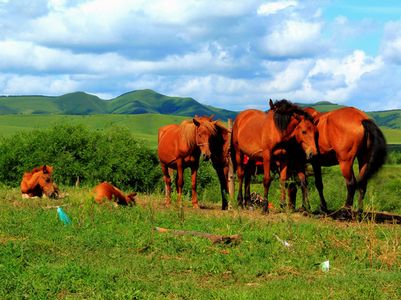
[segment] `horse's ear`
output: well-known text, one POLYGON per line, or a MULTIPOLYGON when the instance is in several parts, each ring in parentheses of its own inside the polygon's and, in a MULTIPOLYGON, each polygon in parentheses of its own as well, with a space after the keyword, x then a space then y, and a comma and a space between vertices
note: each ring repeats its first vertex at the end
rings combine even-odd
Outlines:
POLYGON ((193 122, 197 127, 200 126, 200 122, 196 119, 198 118, 197 117, 193 118, 193 122))
POLYGON ((274 109, 274 105, 272 99, 269 99, 269 105, 271 110, 273 110, 274 109))
POLYGON ((212 121, 215 116, 215 114, 211 114, 209 118, 210 121, 212 121))
POLYGON ((48 169, 46 165, 45 164, 42 168, 42 171, 44 174, 49 173, 48 169))

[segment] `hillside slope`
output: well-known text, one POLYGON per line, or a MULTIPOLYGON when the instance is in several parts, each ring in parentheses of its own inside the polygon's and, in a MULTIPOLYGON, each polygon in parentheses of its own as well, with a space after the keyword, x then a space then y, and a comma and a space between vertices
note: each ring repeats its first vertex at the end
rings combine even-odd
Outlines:
POLYGON ((237 112, 217 108, 201 104, 192 98, 172 97, 163 95, 150 90, 139 90, 126 93, 110 100, 103 100, 96 96, 82 92, 76 92, 54 97, 44 96, 0 96, 0 114, 51 114, 74 115, 113 114, 136 114, 153 113, 182 116, 207 115, 213 114, 218 118, 223 119, 234 118, 237 112))

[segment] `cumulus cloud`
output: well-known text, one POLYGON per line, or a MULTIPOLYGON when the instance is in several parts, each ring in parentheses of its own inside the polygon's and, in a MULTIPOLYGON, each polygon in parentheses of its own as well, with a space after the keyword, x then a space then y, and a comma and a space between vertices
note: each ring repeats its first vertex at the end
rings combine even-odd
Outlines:
POLYGON ((257 8, 257 12, 259 15, 263 15, 267 16, 270 15, 275 14, 280 11, 286 9, 290 7, 297 6, 297 1, 289 0, 285 1, 273 2, 270 2, 260 5, 258 9, 257 8))
POLYGON ((349 50, 343 46, 351 39, 369 34, 378 23, 367 20, 355 20, 344 14, 334 16, 332 20, 325 19, 327 2, 284 0, 271 1, 255 0, 248 1, 174 0, 113 0, 40 0, 36 1, 20 0, 12 1, 0 0, 0 94, 59 94, 80 90, 110 98, 133 89, 150 88, 169 95, 190 96, 204 103, 239 110, 249 107, 266 108, 266 98, 310 102, 325 100, 367 106, 358 95, 361 88, 376 95, 370 87, 387 88, 385 98, 395 106, 400 96, 396 89, 401 90, 389 73, 398 74, 396 68, 401 62, 401 21, 389 22, 384 28, 384 35, 379 55, 373 55, 359 48, 349 50), (389 82, 379 79, 381 73, 389 82))
POLYGON ((401 20, 396 22, 392 21, 387 23, 384 30, 384 36, 381 47, 381 52, 384 58, 388 61, 392 63, 401 64, 401 20))
POLYGON ((321 52, 323 47, 325 48, 321 41, 322 36, 321 35, 322 24, 315 22, 308 22, 300 20, 287 20, 278 25, 278 26, 262 40, 262 48, 264 52, 268 57, 277 58, 299 58, 313 56, 321 52))

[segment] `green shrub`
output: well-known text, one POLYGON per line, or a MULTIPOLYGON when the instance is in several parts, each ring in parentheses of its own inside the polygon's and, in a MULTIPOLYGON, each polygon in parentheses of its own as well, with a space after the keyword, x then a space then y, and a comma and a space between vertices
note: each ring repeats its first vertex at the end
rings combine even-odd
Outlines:
POLYGON ((0 141, 0 181, 8 185, 19 185, 23 172, 40 165, 47 164, 54 166, 54 179, 58 184, 73 185, 78 178, 83 185, 94 185, 102 181, 108 181, 124 189, 128 188, 141 192, 150 192, 161 187, 161 178, 156 153, 135 139, 128 129, 119 127, 113 127, 105 131, 91 131, 81 125, 76 126, 62 125, 46 130, 37 130, 29 132, 20 132, 10 137, 4 138, 0 141))

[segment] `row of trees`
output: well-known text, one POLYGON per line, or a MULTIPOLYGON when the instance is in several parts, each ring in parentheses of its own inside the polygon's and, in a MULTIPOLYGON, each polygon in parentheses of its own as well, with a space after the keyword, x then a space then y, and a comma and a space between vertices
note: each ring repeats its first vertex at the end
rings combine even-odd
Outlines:
MULTIPOLYGON (((5 137, 0 140, 0 182, 9 186, 19 186, 23 173, 39 165, 48 164, 54 166, 54 179, 57 184, 73 186, 79 178, 80 184, 87 186, 93 186, 102 181, 108 181, 123 189, 149 193, 162 191, 164 187, 156 151, 146 146, 143 142, 137 140, 125 127, 114 127, 101 131, 93 131, 82 125, 59 125, 49 129, 20 132, 10 137, 5 137)), ((206 163, 202 165, 198 182, 200 191, 214 189, 214 185, 218 186, 217 179, 213 169, 210 165, 206 163)), ((186 179, 186 191, 190 191, 190 180, 186 179)))

